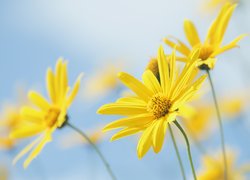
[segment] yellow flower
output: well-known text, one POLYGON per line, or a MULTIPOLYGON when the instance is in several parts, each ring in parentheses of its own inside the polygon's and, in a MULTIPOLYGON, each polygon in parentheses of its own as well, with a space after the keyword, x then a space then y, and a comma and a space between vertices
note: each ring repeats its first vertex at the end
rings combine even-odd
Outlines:
POLYGON ((197 66, 201 69, 208 70, 214 68, 216 61, 216 56, 222 53, 238 46, 237 43, 246 35, 241 35, 236 38, 228 44, 223 46, 222 43, 225 33, 231 17, 237 5, 235 4, 226 3, 221 10, 219 14, 210 27, 207 34, 205 41, 201 43, 201 41, 195 26, 190 20, 184 20, 184 29, 186 37, 191 47, 189 47, 179 40, 174 38, 172 39, 177 41, 176 42, 171 40, 171 37, 163 39, 168 46, 174 48, 175 46, 178 52, 183 55, 177 58, 177 59, 181 61, 186 62, 190 59, 186 58, 191 55, 189 54, 197 48, 201 48, 201 52, 199 58, 202 61, 197 61, 197 66))
POLYGON ((206 3, 204 8, 210 10, 215 8, 218 7, 222 6, 227 3, 237 3, 241 0, 208 0, 208 2, 206 3))
MULTIPOLYGON (((199 174, 197 178, 199 180, 223 180, 224 176, 224 166, 223 159, 222 155, 220 155, 216 157, 204 156, 203 159, 203 168, 199 174)), ((250 163, 239 166, 236 166, 236 162, 235 154, 231 151, 230 150, 227 154, 227 160, 228 176, 228 180, 245 180, 247 179, 246 174, 247 173, 250 171, 250 163)))
POLYGON ((10 136, 13 138, 25 138, 35 136, 39 134, 41 135, 37 138, 22 151, 20 152, 14 160, 14 164, 23 156, 29 152, 32 151, 24 163, 25 169, 31 162, 41 151, 47 143, 51 141, 53 132, 58 128, 62 127, 67 119, 67 111, 74 99, 80 87, 81 74, 78 78, 73 88, 70 93, 70 87, 68 86, 67 63, 61 59, 59 59, 56 66, 56 71, 54 75, 51 68, 48 69, 47 74, 47 89, 50 101, 48 101, 38 93, 33 91, 29 92, 28 96, 30 100, 34 105, 34 107, 27 106, 22 108, 21 113, 24 119, 22 123, 11 132, 10 136))
POLYGON ((2 166, 0 166, 0 180, 8 180, 9 178, 9 173, 6 167, 2 166))
MULTIPOLYGON (((193 109, 191 109, 191 106, 189 111, 190 113, 188 117, 184 117, 185 121, 183 121, 183 123, 190 134, 194 136, 197 140, 201 140, 208 136, 208 132, 209 134, 213 124, 213 123, 212 119, 216 117, 216 113, 214 109, 214 105, 205 101, 197 104, 193 106, 193 109)), ((234 117, 240 113, 246 103, 243 98, 244 97, 234 96, 236 97, 231 97, 223 98, 218 102, 220 102, 221 112, 224 117, 234 117)))
POLYGON ((158 51, 157 61, 159 66, 160 83, 150 69, 145 71, 142 77, 143 83, 128 74, 123 72, 118 75, 120 80, 137 95, 134 97, 124 97, 119 99, 114 103, 108 104, 101 107, 98 111, 99 114, 114 115, 121 115, 125 117, 109 124, 104 128, 104 131, 108 131, 113 129, 122 128, 122 130, 115 134, 110 140, 116 140, 120 138, 141 132, 143 132, 138 144, 137 151, 138 157, 141 159, 148 151, 152 147, 157 154, 162 148, 168 123, 175 121, 177 116, 181 116, 183 114, 182 109, 185 105, 194 95, 199 89, 206 77, 206 75, 204 75, 195 81, 195 78, 198 72, 195 67, 195 62, 199 55, 198 49, 191 57, 190 63, 186 64, 183 70, 180 74, 176 74, 176 69, 175 52, 167 59, 161 46, 158 51))
POLYGON ((20 111, 18 107, 16 107, 13 105, 8 105, 3 108, 3 113, 0 122, 0 148, 9 149, 15 148, 14 147, 16 143, 17 142, 13 139, 9 137, 9 132, 10 132, 14 129, 21 123, 22 119, 22 117, 19 111, 20 111))
MULTIPOLYGON (((68 134, 64 137, 62 138, 61 143, 62 147, 66 148, 70 148, 76 146, 90 145, 88 141, 81 136, 75 133, 71 134, 68 134)), ((98 129, 93 130, 88 133, 90 140, 95 144, 97 144, 101 142, 104 138, 104 136, 101 130, 102 129, 96 128, 98 129)))
POLYGON ((87 83, 88 85, 85 90, 83 94, 84 94, 84 98, 90 99, 88 98, 94 98, 105 95, 105 94, 114 89, 118 87, 119 83, 116 74, 120 71, 120 67, 119 65, 115 66, 111 65, 107 65, 107 66, 99 70, 94 76, 90 77, 87 83))

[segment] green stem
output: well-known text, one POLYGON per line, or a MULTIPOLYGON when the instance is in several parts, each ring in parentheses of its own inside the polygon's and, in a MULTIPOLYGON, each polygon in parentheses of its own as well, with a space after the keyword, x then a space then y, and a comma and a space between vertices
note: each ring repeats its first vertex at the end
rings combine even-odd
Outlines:
POLYGON ((185 172, 183 164, 181 158, 177 145, 175 139, 172 129, 170 124, 168 124, 169 129, 170 131, 171 137, 175 150, 179 163, 182 175, 184 180, 186 180, 185 172))
POLYGON ((103 162, 107 170, 110 175, 112 180, 116 180, 116 177, 115 177, 113 172, 112 171, 108 162, 107 161, 104 156, 99 149, 85 133, 73 125, 68 122, 65 124, 67 125, 71 128, 77 132, 88 141, 89 144, 92 145, 92 146, 95 150, 103 162))
POLYGON ((185 132, 181 126, 177 121, 176 119, 174 122, 175 126, 176 125, 183 135, 187 145, 188 154, 190 163, 191 166, 194 179, 194 180, 198 180, 197 179, 194 166, 192 158, 190 144, 187 136, 185 132))
POLYGON ((219 107, 216 96, 215 90, 213 84, 212 78, 211 77, 210 72, 211 71, 207 70, 208 77, 210 84, 212 92, 217 114, 220 131, 220 134, 222 150, 223 155, 224 169, 225 172, 224 173, 225 180, 227 180, 227 161, 226 152, 225 143, 224 132, 223 127, 222 120, 220 112, 219 107))

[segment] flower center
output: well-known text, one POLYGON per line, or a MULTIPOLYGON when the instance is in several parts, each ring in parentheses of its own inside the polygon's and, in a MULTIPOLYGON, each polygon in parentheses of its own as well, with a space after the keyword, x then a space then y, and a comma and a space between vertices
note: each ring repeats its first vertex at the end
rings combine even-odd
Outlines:
POLYGON ((60 114, 60 110, 58 108, 52 107, 47 111, 47 114, 45 116, 45 120, 48 126, 49 127, 53 127, 57 121, 60 114))
POLYGON ((154 95, 150 101, 149 102, 147 106, 147 110, 152 113, 153 113, 154 117, 158 119, 159 118, 163 117, 170 112, 169 111, 169 110, 171 106, 171 104, 170 100, 168 100, 166 96, 165 96, 161 93, 157 93, 159 94, 154 95))
POLYGON ((156 58, 152 58, 149 62, 146 68, 146 70, 150 70, 155 76, 158 80, 160 83, 160 77, 158 65, 158 62, 156 58))
POLYGON ((213 51, 213 49, 211 45, 205 45, 201 46, 201 49, 199 58, 202 60, 206 60, 212 55, 213 51))

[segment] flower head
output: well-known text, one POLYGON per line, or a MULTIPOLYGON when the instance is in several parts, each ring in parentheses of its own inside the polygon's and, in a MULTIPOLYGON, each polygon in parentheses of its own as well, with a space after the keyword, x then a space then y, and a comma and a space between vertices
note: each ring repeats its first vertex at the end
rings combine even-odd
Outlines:
POLYGON ((219 6, 219 7, 222 6, 227 3, 237 3, 241 0, 206 0, 209 2, 206 2, 204 8, 210 10, 215 8, 219 6))
POLYGON ((34 91, 30 91, 28 95, 29 99, 34 106, 35 107, 26 106, 21 109, 21 113, 23 117, 22 123, 13 130, 10 135, 13 138, 25 138, 40 135, 39 137, 30 144, 22 151, 18 155, 14 160, 14 164, 16 162, 23 156, 29 152, 32 151, 24 163, 25 169, 38 154, 39 154, 46 144, 52 140, 52 133, 58 128, 62 127, 67 119, 67 111, 74 99, 80 87, 81 74, 78 78, 70 93, 70 88, 68 84, 67 63, 61 59, 59 59, 56 66, 55 75, 50 67, 47 72, 47 89, 50 100, 46 100, 43 96, 38 93, 34 91))
MULTIPOLYGON (((222 155, 220 155, 216 157, 204 156, 203 159, 203 168, 199 174, 197 178, 200 180, 222 180, 224 177, 224 168, 223 159, 222 155)), ((236 165, 236 158, 235 154, 231 151, 230 150, 227 154, 227 158, 228 176, 229 180, 245 180, 247 179, 246 174, 247 173, 250 171, 250 163, 239 166, 236 165)))
POLYGON ((168 123, 175 121, 176 117, 183 114, 182 110, 186 103, 191 100, 195 93, 199 90, 202 83, 205 79, 207 75, 204 75, 197 80, 195 78, 197 74, 197 71, 195 67, 195 62, 199 55, 199 51, 194 52, 189 63, 187 63, 182 72, 178 74, 176 69, 175 52, 167 59, 162 47, 159 48, 157 59, 160 81, 155 76, 152 71, 148 70, 145 71, 142 77, 143 83, 126 73, 119 73, 119 79, 136 94, 134 97, 124 97, 113 103, 102 106, 98 111, 99 114, 114 115, 121 115, 126 117, 113 122, 107 125, 104 129, 106 131, 121 128, 123 129, 114 135, 111 140, 116 140, 123 137, 142 132, 138 145, 137 152, 139 158, 142 158, 152 146, 157 154, 162 148, 167 127, 168 127, 168 123))
POLYGON ((84 98, 89 99, 94 99, 101 96, 105 95, 109 92, 115 89, 119 86, 119 83, 117 79, 117 74, 120 70, 120 66, 122 66, 118 64, 117 66, 111 65, 107 65, 107 66, 103 68, 103 67, 99 70, 91 77, 87 81, 88 86, 86 86, 86 88, 84 92, 84 98))
MULTIPOLYGON (((210 134, 213 129, 213 124, 214 126, 212 119, 216 117, 216 112, 214 109, 214 104, 204 100, 189 107, 188 106, 185 108, 189 108, 189 112, 190 112, 186 117, 182 117, 185 119, 183 122, 188 132, 198 140, 203 140, 210 134)), ((224 120, 237 117, 242 111, 244 106, 247 104, 243 97, 237 96, 228 96, 220 99, 221 114, 224 118, 224 120)))
POLYGON ((237 5, 235 4, 226 3, 221 10, 219 14, 210 27, 204 42, 201 41, 195 26, 190 20, 184 20, 184 29, 186 37, 191 47, 188 46, 178 39, 169 37, 164 39, 164 42, 169 46, 173 48, 176 47, 177 51, 179 51, 182 56, 176 58, 181 61, 187 62, 190 58, 186 58, 197 48, 201 48, 201 52, 199 58, 202 61, 197 61, 197 66, 201 69, 209 70, 214 68, 217 58, 216 60, 217 55, 218 55, 233 48, 238 47, 238 42, 246 35, 241 35, 236 38, 227 45, 222 45, 225 33, 231 17, 237 5), (172 39, 177 41, 172 41, 172 39))

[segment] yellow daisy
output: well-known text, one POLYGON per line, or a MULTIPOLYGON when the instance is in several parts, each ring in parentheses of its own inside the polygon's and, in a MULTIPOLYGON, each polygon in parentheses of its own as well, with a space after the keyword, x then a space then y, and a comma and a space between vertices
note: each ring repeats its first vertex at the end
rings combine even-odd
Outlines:
POLYGON ((109 124, 103 130, 107 131, 115 129, 122 128, 122 130, 115 134, 111 139, 112 141, 123 137, 142 132, 137 149, 137 153, 140 160, 142 158, 152 146, 156 154, 162 149, 168 124, 176 120, 176 116, 182 116, 183 112, 182 109, 185 105, 194 95, 199 89, 206 77, 206 75, 204 75, 197 80, 195 78, 198 72, 195 67, 195 62, 199 55, 199 49, 192 54, 190 62, 184 67, 182 72, 177 75, 176 70, 175 52, 167 59, 161 46, 158 51, 157 61, 159 66, 160 82, 159 82, 150 69, 145 71, 142 77, 143 83, 126 73, 122 72, 118 75, 121 81, 137 95, 134 97, 124 97, 118 100, 114 103, 103 105, 98 111, 99 114, 114 115, 120 115, 125 117, 109 124))
MULTIPOLYGON (((223 180, 224 178, 224 164, 222 155, 220 155, 216 157, 204 156, 203 159, 203 167, 201 171, 198 175, 197 179, 200 180, 223 180)), ((236 158, 235 154, 231 151, 227 152, 227 158, 228 176, 228 180, 247 180, 246 172, 247 173, 249 173, 250 171, 250 163, 239 166, 236 165, 236 158)))
POLYGON ((117 78, 117 73, 120 71, 121 67, 120 66, 119 64, 115 66, 113 65, 108 65, 105 67, 97 71, 94 75, 90 77, 87 81, 88 86, 84 87, 87 88, 84 90, 83 97, 87 99, 95 99, 95 98, 103 96, 110 92, 110 91, 115 89, 118 88, 119 84, 119 82, 117 78))
POLYGON ((186 37, 191 47, 187 46, 186 44, 179 40, 175 38, 171 37, 165 38, 164 41, 167 45, 173 48, 176 47, 177 51, 183 56, 178 57, 177 59, 186 63, 189 59, 187 58, 194 49, 199 48, 201 49, 201 52, 199 58, 202 61, 197 61, 197 65, 200 69, 207 70, 213 69, 215 65, 217 58, 216 60, 217 55, 218 55, 233 48, 238 47, 237 43, 246 35, 241 35, 236 38, 227 45, 222 45, 225 33, 231 17, 237 5, 235 4, 226 3, 221 10, 219 14, 210 27, 207 34, 206 38, 204 42, 201 41, 195 26, 190 20, 184 20, 184 29, 186 37))
POLYGON ((14 164, 22 157, 26 154, 31 151, 30 155, 28 157, 24 163, 25 169, 31 162, 41 151, 47 143, 51 141, 53 132, 58 128, 62 127, 67 120, 67 111, 74 99, 78 91, 80 86, 80 82, 82 75, 79 76, 74 86, 71 90, 71 92, 68 83, 67 66, 67 62, 59 59, 56 66, 55 75, 50 67, 47 72, 47 89, 50 101, 47 100, 38 93, 34 91, 30 91, 28 95, 30 100, 34 105, 34 107, 27 106, 22 108, 21 113, 24 119, 22 123, 11 132, 10 137, 13 138, 25 138, 35 136, 40 134, 41 135, 37 138, 22 151, 18 154, 14 160, 14 164))
MULTIPOLYGON (((216 113, 213 108, 213 104, 212 104, 205 101, 194 105, 193 107, 189 107, 189 112, 190 112, 188 116, 184 118, 183 124, 184 124, 188 132, 192 135, 198 140, 203 140, 209 133, 212 128, 213 123, 212 119, 216 117, 216 113)), ((237 97, 231 97, 223 98, 219 101, 221 105, 221 110, 223 117, 228 117, 228 118, 237 116, 243 109, 247 102, 242 98, 244 97, 235 96, 237 97)))

